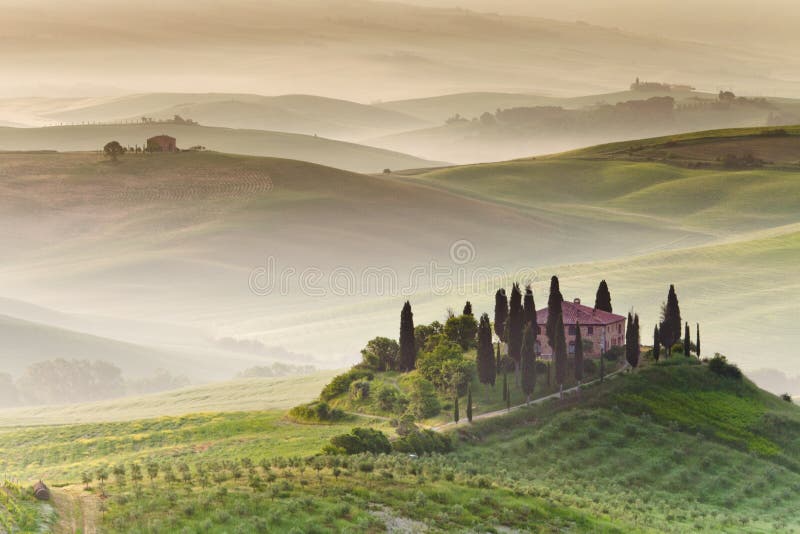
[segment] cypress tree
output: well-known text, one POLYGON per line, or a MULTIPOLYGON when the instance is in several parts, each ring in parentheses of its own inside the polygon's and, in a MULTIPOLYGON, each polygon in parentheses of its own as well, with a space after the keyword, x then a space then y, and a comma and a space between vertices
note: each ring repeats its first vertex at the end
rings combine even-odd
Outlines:
POLYGON ((628 323, 626 327, 626 345, 625 349, 627 362, 634 369, 638 366, 638 362, 640 353, 640 341, 638 329, 638 314, 634 315, 629 311, 628 318, 628 323))
POLYGON ((507 372, 503 372, 503 400, 505 401, 508 399, 509 395, 508 385, 507 380, 507 372))
POLYGON ((508 300, 506 294, 505 289, 501 288, 496 293, 495 298, 494 325, 495 333, 500 340, 504 342, 507 342, 506 331, 506 322, 508 318, 508 300))
POLYGON ((470 301, 466 301, 462 314, 465 315, 469 316, 473 316, 473 314, 472 305, 470 301))
POLYGON ((680 309, 674 285, 670 285, 667 300, 662 309, 661 323, 659 327, 659 333, 661 341, 666 349, 667 356, 671 356, 671 352, 672 346, 681 338, 681 316, 680 309))
POLYGON ((699 324, 698 322, 696 325, 696 353, 699 360, 701 356, 700 332, 700 329, 699 324))
POLYGON ((494 385, 496 376, 496 366, 489 315, 485 313, 480 317, 478 329, 477 366, 477 370, 480 383, 494 385))
POLYGON ((500 342, 497 343, 496 359, 496 363, 495 372, 497 376, 502 371, 501 367, 502 363, 501 352, 501 347, 500 342))
POLYGON ((506 396, 505 394, 507 411, 510 411, 511 405, 511 401, 510 390, 509 392, 507 381, 505 384, 506 396))
POLYGON ((583 344, 580 324, 576 321, 576 329, 575 348, 574 363, 575 367, 574 372, 574 376, 579 386, 582 383, 583 377, 584 356, 583 351, 583 344))
POLYGON ((459 400, 457 392, 456 392, 454 396, 454 407, 453 418, 455 423, 459 423, 458 422, 460 418, 459 409, 459 400))
POLYGON ((562 304, 563 298, 560 289, 559 279, 553 275, 551 279, 550 292, 548 299, 548 314, 546 328, 546 332, 549 344, 555 354, 556 333, 557 329, 555 325, 558 320, 562 321, 562 331, 563 329, 562 304))
POLYGON ((399 370, 406 372, 411 371, 415 368, 416 362, 416 352, 414 330, 413 315, 410 302, 406 301, 401 313, 400 334, 400 347, 399 370))
POLYGON ((467 399, 467 403, 466 412, 468 421, 471 423, 473 419, 472 406, 472 402, 471 385, 468 385, 467 399))
POLYGON ((536 365, 535 346, 536 334, 532 324, 528 323, 525 327, 521 355, 521 385, 523 393, 526 395, 527 402, 530 403, 532 393, 534 392, 536 379, 536 365))
POLYGON ((653 341, 653 357, 657 363, 660 357, 661 349, 658 324, 656 324, 654 328, 653 341))
POLYGON ((690 357, 691 353, 690 329, 687 321, 685 324, 684 337, 684 354, 686 357, 690 357))
POLYGON ((600 310, 605 311, 610 313, 613 311, 611 303, 611 297, 609 289, 607 284, 605 280, 602 280, 597 290, 595 304, 594 308, 600 310))
POLYGON ((523 308, 523 321, 524 325, 531 324, 535 329, 537 325, 537 321, 535 305, 533 292, 531 286, 527 285, 524 297, 523 308))
POLYGON ((562 315, 559 312, 555 327, 555 345, 554 349, 555 365, 556 382, 559 386, 563 391, 563 385, 567 377, 567 351, 565 334, 562 315))
POLYGON ((509 326, 508 347, 508 354, 518 367, 520 362, 523 327, 523 319, 522 294, 518 284, 514 282, 509 302, 509 315, 508 322, 509 326))

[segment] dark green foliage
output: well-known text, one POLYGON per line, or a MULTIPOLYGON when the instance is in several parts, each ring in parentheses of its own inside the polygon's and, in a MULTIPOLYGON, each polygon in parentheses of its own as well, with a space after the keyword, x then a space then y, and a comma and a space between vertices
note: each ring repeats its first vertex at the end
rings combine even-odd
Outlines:
POLYGON ((444 327, 444 334, 449 340, 460 345, 463 350, 468 350, 476 346, 476 338, 478 330, 478 324, 473 315, 466 315, 456 316, 448 318, 444 327))
POLYGON ((508 344, 508 355, 517 365, 520 361, 523 329, 523 317, 522 294, 518 284, 514 282, 509 302, 509 314, 508 323, 509 327, 508 344))
POLYGON ((674 285, 670 285, 667 300, 663 307, 662 312, 661 322, 659 326, 659 333, 662 345, 667 348, 667 355, 671 357, 671 347, 681 338, 681 316, 680 309, 674 285))
POLYGON ((469 422, 472 422, 473 417, 472 402, 472 397, 471 386, 468 386, 467 397, 466 415, 469 422))
POLYGON ((785 393, 780 396, 780 398, 783 400, 789 403, 792 403, 793 401, 791 395, 787 393, 785 393))
POLYGON ((459 400, 458 395, 454 395, 453 419, 457 424, 460 418, 459 407, 459 400))
POLYGON ((444 326, 439 321, 435 321, 428 325, 419 325, 415 327, 415 346, 418 351, 431 351, 435 345, 437 337, 443 335, 444 331, 444 326))
POLYGON ((529 402, 534 391, 536 380, 536 368, 535 345, 536 335, 533 324, 527 323, 525 327, 521 355, 521 384, 522 390, 529 402))
POLYGON ((498 342, 496 348, 496 355, 495 359, 496 369, 496 374, 498 374, 503 371, 502 370, 502 365, 501 346, 500 342, 498 342))
POLYGON ((342 411, 337 409, 331 409, 327 402, 313 402, 293 407, 289 412, 289 416, 296 420, 304 422, 334 422, 344 419, 346 414, 342 411))
POLYGON ((604 358, 609 361, 615 362, 621 360, 619 359, 625 355, 625 346, 614 346, 606 351, 604 354, 604 358))
POLYGON ((634 368, 638 366, 640 354, 640 344, 639 321, 638 313, 634 315, 629 312, 626 328, 626 342, 625 349, 626 359, 629 365, 634 368))
POLYGON ((488 314, 484 313, 480 318, 478 329, 477 366, 478 378, 481 383, 494 385, 496 378, 496 364, 492 339, 491 327, 488 314))
POLYGON ((472 316, 473 312, 472 305, 470 301, 466 301, 462 314, 465 315, 472 316))
POLYGON ((535 326, 537 325, 536 311, 533 292, 531 286, 527 285, 524 297, 523 306, 523 321, 524 325, 531 324, 535 326))
POLYGON ((496 293, 495 298, 494 325, 495 333, 501 341, 506 342, 507 340, 505 332, 506 326, 506 322, 508 318, 508 300, 506 294, 505 289, 501 288, 496 293))
POLYGON ((427 429, 416 430, 403 437, 396 440, 392 443, 395 452, 407 454, 417 454, 419 457, 427 454, 444 454, 452 451, 452 442, 449 435, 427 429))
POLYGON ((400 355, 398 365, 398 369, 405 372, 413 370, 416 365, 416 356, 417 352, 415 340, 415 336, 412 309, 409 301, 406 301, 401 312, 400 337, 399 346, 400 344, 400 355))
POLYGON ((404 397, 402 393, 395 386, 388 384, 384 384, 376 389, 374 396, 375 400, 374 402, 378 409, 385 412, 396 413, 400 413, 405 410, 408 404, 408 399, 404 397))
POLYGON ((575 353, 574 356, 574 375, 577 382, 579 383, 583 380, 584 366, 584 353, 583 342, 580 323, 576 323, 575 353))
POLYGON ((611 302, 611 297, 609 289, 607 284, 605 280, 602 280, 599 286, 596 294, 596 298, 594 308, 600 310, 605 311, 611 313, 613 310, 611 302))
POLYGON ((696 328, 696 353, 698 358, 702 357, 701 356, 701 347, 700 334, 700 330, 699 323, 697 323, 696 328))
POLYGON ((408 378, 406 384, 409 390, 408 395, 408 413, 412 415, 417 419, 423 419, 435 416, 441 411, 441 406, 432 383, 423 377, 419 376, 413 376, 408 378))
POLYGON ((560 303, 558 304, 558 316, 554 327, 555 343, 554 352, 555 364, 556 384, 563 385, 567 377, 567 369, 568 365, 567 358, 567 350, 565 333, 560 303))
POLYGON ((504 376, 504 382, 505 396, 506 406, 508 410, 510 410, 511 404, 511 397, 509 389, 507 380, 505 378, 505 374, 504 376))
POLYGON ((365 380, 359 380, 352 383, 350 387, 350 398, 353 400, 365 400, 369 398, 370 394, 370 382, 365 380))
POLYGON ((507 372, 503 371, 503 383, 502 387, 503 399, 505 401, 507 400, 509 396, 508 385, 507 376, 507 372))
POLYGON ((332 437, 330 441, 330 445, 326 447, 326 452, 335 454, 337 453, 350 455, 363 453, 386 454, 392 452, 392 447, 386 435, 381 431, 369 428, 358 427, 353 429, 349 434, 344 434, 332 437))
POLYGON ((734 364, 728 363, 727 358, 719 354, 715 354, 713 358, 709 360, 709 370, 721 376, 732 378, 738 380, 742 380, 742 371, 734 364))
POLYGON ((103 149, 104 154, 106 157, 110 157, 113 161, 117 161, 118 157, 124 154, 125 150, 122 146, 118 141, 111 141, 106 144, 103 149))
POLYGON ((688 357, 691 355, 691 349, 690 330, 688 322, 686 322, 685 325, 683 344, 684 347, 683 350, 685 356, 688 357))
POLYGON ((562 307, 563 297, 560 291, 560 285, 557 276, 552 276, 551 280, 550 291, 548 299, 548 315, 546 327, 546 332, 549 344, 555 354, 556 341, 557 343, 556 335, 559 330, 556 326, 556 322, 561 322, 561 326, 560 330, 563 330, 563 326, 562 307))
POLYGON ((373 373, 369 370, 358 367, 355 367, 345 373, 335 376, 323 389, 320 394, 320 398, 324 401, 330 400, 340 395, 349 391, 350 386, 354 381, 362 379, 371 380, 374 378, 373 373))
POLYGON ((384 337, 377 337, 368 342, 367 346, 361 351, 363 365, 381 372, 396 369, 397 365, 400 348, 398 343, 394 340, 384 337))
POLYGON ((653 339, 653 346, 652 353, 653 357, 656 362, 659 360, 661 352, 661 344, 659 334, 659 329, 657 323, 654 328, 653 339))

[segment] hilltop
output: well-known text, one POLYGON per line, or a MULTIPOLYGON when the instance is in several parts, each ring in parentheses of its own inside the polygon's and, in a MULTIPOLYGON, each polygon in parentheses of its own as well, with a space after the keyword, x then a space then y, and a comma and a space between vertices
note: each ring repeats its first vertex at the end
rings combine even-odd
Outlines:
POLYGON ((196 146, 203 146, 210 150, 247 155, 262 156, 302 160, 358 172, 380 172, 384 169, 403 169, 435 166, 439 163, 383 149, 306 135, 269 131, 226 128, 184 124, 158 123, 154 124, 122 124, 59 126, 36 128, 0 128, 0 151, 27 151, 46 150, 69 151, 100 151, 109 140, 117 140, 124 146, 144 146, 147 138, 158 135, 165 134, 175 137, 179 147, 184 149, 196 146))

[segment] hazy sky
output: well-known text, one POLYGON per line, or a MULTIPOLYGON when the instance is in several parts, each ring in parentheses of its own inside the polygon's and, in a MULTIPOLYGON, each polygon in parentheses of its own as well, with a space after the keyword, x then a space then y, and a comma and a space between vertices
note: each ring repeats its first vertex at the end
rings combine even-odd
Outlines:
POLYGON ((688 83, 710 91, 729 88, 748 94, 795 96, 800 83, 795 51, 800 44, 795 24, 800 14, 800 1, 764 0, 757 4, 740 0, 649 0, 573 0, 411 0, 386 4, 364 0, 169 0, 132 2, 116 0, 0 0, 0 96, 91 96, 130 92, 174 91, 197 92, 311 93, 365 101, 395 99, 467 91, 499 91, 562 95, 608 92, 626 87, 634 77, 688 83), (500 12, 507 16, 478 15, 452 9, 459 6, 485 12, 500 12), (575 21, 588 22, 592 27, 575 25, 575 21))

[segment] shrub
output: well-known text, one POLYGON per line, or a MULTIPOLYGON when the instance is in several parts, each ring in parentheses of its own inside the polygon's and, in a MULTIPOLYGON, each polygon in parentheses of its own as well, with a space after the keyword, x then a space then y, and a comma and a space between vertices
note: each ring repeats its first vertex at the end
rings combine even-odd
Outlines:
POLYGON ((734 364, 728 363, 727 358, 717 353, 714 357, 709 360, 709 370, 721 376, 738 380, 742 380, 742 371, 734 364))
POLYGON ((350 398, 354 400, 364 400, 368 398, 370 393, 370 382, 365 380, 358 380, 350 384, 350 398))
POLYGON ((586 359, 583 363, 584 375, 594 375, 598 370, 598 365, 595 361, 590 359, 586 359))
POLYGON ((452 451, 452 443, 450 437, 428 429, 412 431, 407 435, 393 442, 393 447, 396 452, 409 454, 413 453, 421 456, 425 454, 438 453, 443 454, 452 451))
POLYGON ((361 351, 362 357, 362 366, 379 371, 393 370, 397 366, 400 348, 397 341, 384 337, 377 337, 368 342, 367 346, 361 351))
POLYGON ((793 402, 791 394, 785 393, 781 395, 781 399, 787 402, 791 403, 793 402))
POLYGON ((383 411, 395 413, 400 413, 405 409, 408 404, 408 399, 406 399, 398 389, 390 385, 381 384, 376 390, 375 401, 378 408, 383 411))
POLYGON ((330 439, 330 444, 325 447, 325 452, 331 454, 357 454, 364 453, 387 454, 391 452, 392 448, 387 436, 381 431, 369 428, 360 428, 355 428, 348 434, 337 435, 330 439))
POLYGON ((374 377, 373 373, 369 370, 357 367, 354 367, 345 373, 335 376, 330 383, 325 386, 320 394, 320 398, 324 401, 328 401, 340 395, 348 392, 351 384, 355 381, 361 379, 372 380, 374 377))
POLYGON ((291 409, 289 413, 290 417, 299 421, 310 422, 331 422, 340 420, 344 418, 346 414, 342 411, 337 409, 331 409, 329 405, 325 402, 314 402, 297 406, 291 409))
POLYGON ((615 346, 610 349, 604 353, 604 358, 608 361, 615 362, 619 360, 620 358, 624 356, 625 346, 615 346))
POLYGON ((418 419, 423 419, 435 416, 441 411, 441 405, 436 395, 434 386, 431 382, 420 376, 411 376, 405 380, 409 388, 408 398, 409 400, 408 409, 408 413, 418 419))

